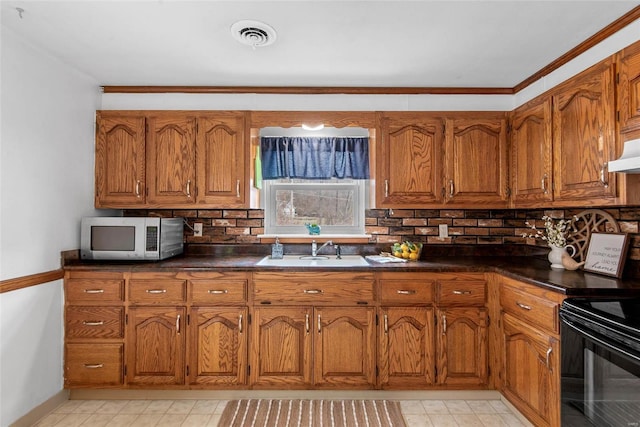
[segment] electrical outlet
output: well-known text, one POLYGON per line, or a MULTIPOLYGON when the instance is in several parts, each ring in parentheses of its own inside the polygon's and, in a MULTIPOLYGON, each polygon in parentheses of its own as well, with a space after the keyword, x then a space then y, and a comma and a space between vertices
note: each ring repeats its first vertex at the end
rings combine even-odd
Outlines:
POLYGON ((439 224, 439 237, 441 238, 445 238, 449 237, 448 234, 448 225, 446 224, 439 224))
POLYGON ((194 223, 193 232, 194 230, 194 236, 200 237, 201 235, 202 237, 203 229, 203 223, 194 223))

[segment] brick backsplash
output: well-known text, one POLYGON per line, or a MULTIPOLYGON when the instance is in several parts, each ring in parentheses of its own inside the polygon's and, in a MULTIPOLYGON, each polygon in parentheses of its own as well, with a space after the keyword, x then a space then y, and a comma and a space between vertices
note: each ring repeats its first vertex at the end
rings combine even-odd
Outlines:
MULTIPOLYGON (((544 241, 522 237, 523 233, 531 232, 525 223, 536 224, 540 229, 542 225, 541 217, 546 214, 555 218, 569 218, 584 209, 497 210, 429 209, 368 209, 365 215, 365 232, 371 235, 370 244, 386 244, 408 240, 419 242, 429 245, 497 245, 512 244, 545 246, 544 241), (438 224, 448 224, 449 238, 439 238, 438 224)), ((185 227, 185 241, 190 244, 257 244, 261 243, 257 236, 264 233, 264 211, 259 209, 208 209, 206 210, 127 210, 123 213, 127 216, 141 216, 146 215, 168 217, 178 216, 185 218, 191 226, 195 222, 203 222, 203 237, 195 237, 185 227)), ((628 259, 640 260, 640 208, 630 207, 602 209, 610 214, 618 221, 621 231, 630 234, 631 238, 628 259)))

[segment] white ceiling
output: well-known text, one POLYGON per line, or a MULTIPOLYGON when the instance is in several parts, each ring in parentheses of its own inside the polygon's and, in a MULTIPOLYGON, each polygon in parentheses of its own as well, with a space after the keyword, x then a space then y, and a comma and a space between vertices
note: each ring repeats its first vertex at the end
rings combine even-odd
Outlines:
POLYGON ((128 1, 1 1, 1 24, 41 48, 96 79, 100 85, 258 86, 453 87, 514 87, 638 5, 640 1, 593 0, 579 1, 476 0, 472 1, 373 1, 369 0, 331 1, 320 0, 258 1, 172 1, 168 0, 128 1), (272 26, 278 33, 274 45, 253 49, 232 38, 230 26, 243 19, 259 20, 272 26), (21 19, 16 8, 24 9, 21 19))

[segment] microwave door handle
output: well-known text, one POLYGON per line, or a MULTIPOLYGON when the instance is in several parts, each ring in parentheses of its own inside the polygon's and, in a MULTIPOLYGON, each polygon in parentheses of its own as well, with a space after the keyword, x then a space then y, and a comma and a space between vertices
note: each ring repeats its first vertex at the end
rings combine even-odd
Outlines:
POLYGON ((614 345, 603 340, 579 328, 572 323, 567 321, 567 319, 563 317, 564 323, 580 335, 582 335, 594 342, 601 345, 607 349, 614 352, 626 355, 627 356, 640 363, 640 357, 614 345))

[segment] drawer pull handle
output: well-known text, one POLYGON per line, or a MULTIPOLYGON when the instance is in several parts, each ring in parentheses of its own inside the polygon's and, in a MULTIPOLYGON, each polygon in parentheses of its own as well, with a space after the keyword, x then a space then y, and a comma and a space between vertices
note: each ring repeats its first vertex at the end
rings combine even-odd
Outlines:
POLYGON ((223 290, 208 290, 208 293, 211 294, 227 294, 228 292, 229 291, 225 289, 223 290))
POLYGON ((321 316, 322 315, 318 314, 317 319, 318 333, 321 333, 321 316))
POLYGON ((446 315, 444 315, 442 316, 443 330, 443 335, 446 335, 447 326, 447 322, 446 315))
POLYGON ((549 368, 550 368, 550 356, 552 351, 552 347, 549 347, 546 353, 546 367, 549 368))
POLYGON ((387 180, 385 180, 385 197, 389 197, 389 181, 387 180))
POLYGON ((236 197, 239 198, 241 197, 240 190, 240 180, 237 180, 236 185, 236 197))
POLYGON ((104 321, 83 321, 83 325, 88 326, 100 326, 104 325, 104 321))
POLYGON ((523 304, 519 302, 516 302, 516 305, 521 308, 528 311, 532 310, 532 307, 528 305, 523 304))
POLYGON ((306 334, 309 334, 310 330, 310 318, 308 313, 306 314, 305 315, 305 330, 306 334))
POLYGON ((453 290, 452 293, 456 295, 470 295, 472 292, 473 291, 465 290, 453 290))
POLYGON ((412 295, 416 293, 416 291, 414 290, 397 290, 397 294, 404 295, 412 295))
POLYGON ((176 328, 177 334, 180 334, 180 324, 181 316, 182 315, 178 314, 176 320, 176 328))
POLYGON ((240 334, 243 333, 243 315, 241 314, 239 314, 239 319, 238 323, 239 331, 240 334))
POLYGON ((103 368, 103 364, 84 364, 84 367, 88 369, 96 369, 103 368))
POLYGON ((147 289, 146 292, 150 294, 162 294, 167 292, 166 289, 147 289))
POLYGON ((304 292, 302 293, 309 294, 321 294, 324 292, 320 289, 306 289, 302 291, 304 292))
POLYGON ((388 316, 386 313, 384 316, 384 333, 387 334, 388 334, 388 316))
POLYGON ((95 294, 104 293, 104 289, 85 289, 84 292, 88 294, 95 294))

